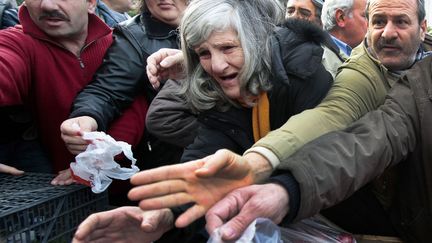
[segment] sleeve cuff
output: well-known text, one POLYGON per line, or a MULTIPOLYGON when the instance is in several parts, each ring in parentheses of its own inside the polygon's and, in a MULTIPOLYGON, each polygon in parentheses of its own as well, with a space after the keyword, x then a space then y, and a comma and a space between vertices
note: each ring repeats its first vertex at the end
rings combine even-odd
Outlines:
POLYGON ((280 163, 280 162, 279 158, 270 150, 264 147, 253 147, 245 151, 243 155, 253 152, 257 153, 261 155, 267 159, 271 165, 274 171, 280 163))
POLYGON ((289 211, 287 215, 285 217, 282 222, 282 224, 288 224, 292 222, 295 218, 296 217, 300 207, 300 188, 298 183, 290 171, 285 171, 284 174, 283 174, 269 178, 269 182, 273 183, 277 183, 285 188, 285 189, 288 193, 289 197, 289 211))

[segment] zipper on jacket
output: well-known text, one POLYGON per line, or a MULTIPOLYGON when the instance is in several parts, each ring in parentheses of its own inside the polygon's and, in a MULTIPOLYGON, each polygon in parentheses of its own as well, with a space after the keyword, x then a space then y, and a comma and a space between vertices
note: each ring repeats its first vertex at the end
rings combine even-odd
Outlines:
POLYGON ((151 152, 152 150, 151 144, 150 141, 147 141, 148 151, 151 152))
POLYGON ((97 41, 95 40, 92 41, 83 46, 80 51, 78 56, 78 60, 81 68, 84 69, 85 67, 85 65, 81 58, 81 55, 84 50, 93 43, 97 41))
POLYGON ((82 60, 80 56, 78 58, 79 63, 81 68, 84 69, 85 67, 85 65, 82 60))

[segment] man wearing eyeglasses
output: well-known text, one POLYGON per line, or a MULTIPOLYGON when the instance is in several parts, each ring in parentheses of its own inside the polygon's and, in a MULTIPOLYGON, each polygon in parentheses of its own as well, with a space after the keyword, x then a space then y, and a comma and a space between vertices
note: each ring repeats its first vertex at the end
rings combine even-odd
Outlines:
POLYGON ((321 19, 321 12, 323 4, 323 0, 288 0, 287 4, 286 13, 286 18, 293 18, 291 17, 303 19, 314 22, 320 26, 322 26, 321 19))

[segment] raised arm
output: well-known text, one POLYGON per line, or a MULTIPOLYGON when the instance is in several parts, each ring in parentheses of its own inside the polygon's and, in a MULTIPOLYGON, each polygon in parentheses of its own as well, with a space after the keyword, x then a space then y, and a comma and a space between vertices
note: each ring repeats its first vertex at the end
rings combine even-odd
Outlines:
POLYGON ((125 108, 129 106, 137 95, 144 92, 144 88, 148 80, 145 72, 146 56, 128 36, 127 30, 119 26, 114 31, 114 41, 112 45, 108 50, 103 63, 99 68, 93 78, 93 82, 86 86, 78 95, 74 101, 70 117, 87 116, 94 118, 97 122, 99 130, 106 131, 110 122, 120 115, 125 108))

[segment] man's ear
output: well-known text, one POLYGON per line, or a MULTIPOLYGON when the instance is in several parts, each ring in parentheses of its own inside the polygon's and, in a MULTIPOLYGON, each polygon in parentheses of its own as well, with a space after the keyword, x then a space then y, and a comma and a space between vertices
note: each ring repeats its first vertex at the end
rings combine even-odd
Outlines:
POLYGON ((341 9, 336 9, 335 16, 337 26, 341 27, 341 28, 345 27, 345 18, 348 16, 345 16, 345 12, 341 9))
POLYGON ((427 31, 427 21, 425 18, 420 24, 420 30, 421 40, 424 41, 427 31))
POLYGON ((95 13, 96 6, 97 4, 97 0, 87 0, 88 8, 88 13, 93 14, 95 13))

